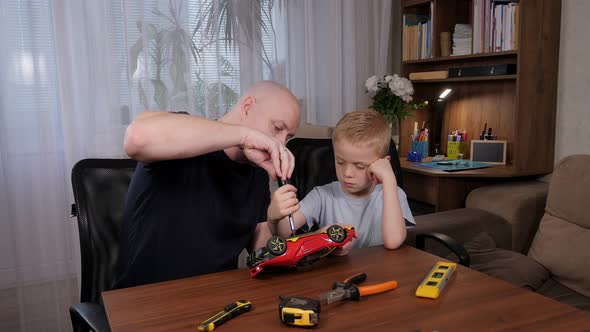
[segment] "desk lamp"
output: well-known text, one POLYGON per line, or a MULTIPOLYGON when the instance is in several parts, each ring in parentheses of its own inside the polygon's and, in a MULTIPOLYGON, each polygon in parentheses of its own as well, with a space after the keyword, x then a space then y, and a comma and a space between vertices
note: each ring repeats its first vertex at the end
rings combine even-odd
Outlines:
POLYGON ((433 123, 434 127, 433 129, 434 145, 434 155, 433 160, 435 161, 444 159, 444 154, 443 156, 440 152, 441 138, 442 134, 441 132, 442 128, 443 114, 445 108, 446 98, 452 90, 449 88, 445 88, 439 96, 437 101, 435 105, 435 118, 433 123))

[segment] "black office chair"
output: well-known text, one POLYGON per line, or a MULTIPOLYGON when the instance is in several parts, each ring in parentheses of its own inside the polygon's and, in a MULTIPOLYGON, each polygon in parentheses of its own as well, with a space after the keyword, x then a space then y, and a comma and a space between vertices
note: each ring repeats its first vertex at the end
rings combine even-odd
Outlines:
POLYGON ((75 201, 75 205, 72 210, 78 221, 81 255, 81 292, 80 303, 70 306, 70 314, 74 331, 78 332, 91 330, 99 332, 111 330, 102 304, 101 292, 112 288, 114 278, 119 246, 119 232, 122 221, 127 191, 136 166, 136 161, 128 159, 87 159, 79 161, 72 169, 72 182, 75 201))
MULTIPOLYGON (((290 180, 293 185, 297 188, 297 195, 300 200, 304 198, 315 186, 319 186, 327 184, 337 180, 335 168, 335 162, 333 148, 331 139, 293 138, 287 142, 287 146, 295 157, 295 168, 290 180)), ((465 266, 469 266, 470 258, 465 249, 456 241, 452 238, 444 234, 436 233, 425 233, 423 234, 418 234, 410 240, 416 243, 408 243, 417 246, 415 247, 424 251, 426 239, 432 239, 444 245, 458 257, 459 263, 465 266)), ((403 189, 403 182, 402 173, 397 150, 394 143, 391 141, 389 152, 391 159, 391 165, 395 175, 399 187, 403 189)), ((307 225, 305 225, 296 232, 298 234, 317 229, 317 226, 307 230, 307 225)))

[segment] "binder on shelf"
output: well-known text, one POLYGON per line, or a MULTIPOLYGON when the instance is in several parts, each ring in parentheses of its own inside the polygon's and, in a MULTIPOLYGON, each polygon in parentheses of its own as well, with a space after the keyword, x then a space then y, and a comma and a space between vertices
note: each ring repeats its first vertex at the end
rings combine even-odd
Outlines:
POLYGON ((409 79, 412 80, 416 80, 437 79, 444 79, 448 78, 448 73, 447 69, 442 71, 434 71, 418 72, 410 73, 409 75, 409 79))

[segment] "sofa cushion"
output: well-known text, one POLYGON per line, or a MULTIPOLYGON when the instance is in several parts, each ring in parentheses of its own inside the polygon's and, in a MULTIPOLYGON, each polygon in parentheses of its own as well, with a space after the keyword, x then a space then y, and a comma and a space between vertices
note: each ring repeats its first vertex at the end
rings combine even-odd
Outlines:
POLYGON ((588 211, 588 205, 590 194, 590 155, 573 155, 563 159, 552 174, 545 212, 528 254, 548 269, 556 281, 573 290, 590 298, 590 215, 588 211))
POLYGON ((536 234, 528 256, 537 261, 550 271, 554 279, 569 288, 590 298, 590 230, 547 213, 543 218, 536 234))
MULTIPOLYGON (((470 268, 509 282, 517 286, 535 290, 543 285, 550 277, 549 272, 541 265, 529 257, 513 251, 500 248, 497 248, 493 239, 488 233, 483 232, 475 236, 472 240, 465 243, 464 246, 470 256, 471 261, 470 268)), ((446 259, 457 261, 456 257, 451 254, 446 259)))
POLYGON ((590 155, 574 155, 565 158, 561 161, 554 172, 551 177, 547 202, 545 210, 548 214, 575 224, 588 229, 590 228, 590 213, 588 213, 588 203, 590 200, 590 155))
POLYGON ((590 298, 584 296, 568 288, 551 278, 535 291, 538 293, 551 298, 558 301, 578 308, 583 310, 590 311, 590 298))

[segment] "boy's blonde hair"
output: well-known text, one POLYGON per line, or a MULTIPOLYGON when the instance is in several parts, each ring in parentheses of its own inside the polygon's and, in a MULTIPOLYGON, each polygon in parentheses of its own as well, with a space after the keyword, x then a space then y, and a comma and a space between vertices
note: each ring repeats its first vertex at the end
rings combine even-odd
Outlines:
POLYGON ((382 158, 388 155, 391 138, 391 129, 384 116, 370 108, 369 110, 360 110, 347 113, 340 120, 333 131, 332 139, 334 143, 345 140, 355 145, 359 145, 376 147, 378 155, 382 158))

